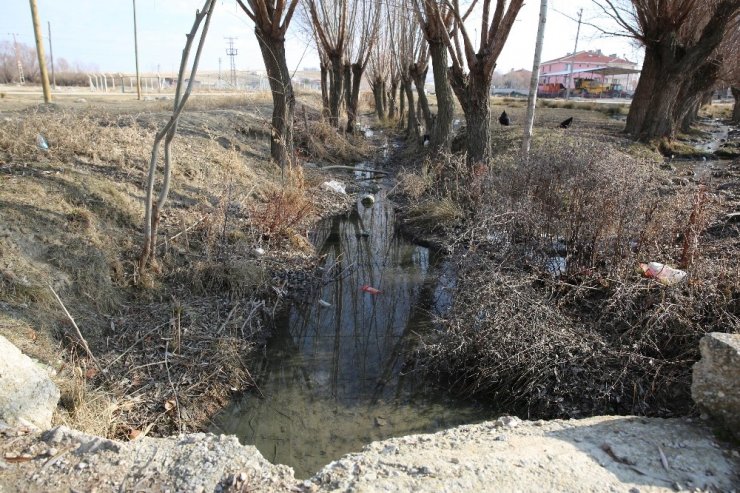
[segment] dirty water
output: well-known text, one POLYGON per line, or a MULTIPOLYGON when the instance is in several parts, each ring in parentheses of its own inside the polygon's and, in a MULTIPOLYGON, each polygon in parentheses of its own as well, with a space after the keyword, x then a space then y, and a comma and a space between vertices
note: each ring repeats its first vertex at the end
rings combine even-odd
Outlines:
POLYGON ((307 478, 326 464, 373 441, 395 436, 433 431, 490 418, 484 410, 471 404, 457 402, 404 366, 407 351, 419 333, 430 330, 433 311, 449 304, 444 269, 439 269, 434 254, 426 248, 409 243, 396 233, 393 208, 387 196, 388 183, 377 185, 372 174, 360 168, 355 173, 355 179, 362 189, 351 213, 326 220, 313 233, 313 241, 323 261, 324 285, 309 302, 290 306, 276 323, 274 334, 268 343, 258 378, 264 399, 249 394, 217 416, 213 431, 238 435, 242 443, 255 445, 269 461, 293 466, 297 478, 307 478), (371 192, 375 202, 368 207, 360 198, 371 192))

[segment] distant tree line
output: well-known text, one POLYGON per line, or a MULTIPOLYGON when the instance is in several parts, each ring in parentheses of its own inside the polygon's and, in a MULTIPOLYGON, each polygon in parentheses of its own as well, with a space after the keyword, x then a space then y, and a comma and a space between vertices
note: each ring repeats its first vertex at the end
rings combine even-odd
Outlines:
MULTIPOLYGON (((85 86, 89 84, 87 73, 96 69, 93 67, 85 66, 78 63, 73 64, 61 56, 54 59, 55 78, 57 85, 70 86, 85 86)), ((0 83, 4 84, 15 83, 19 82, 19 75, 15 47, 13 41, 0 41, 0 83)), ((34 46, 20 42, 16 45, 18 49, 18 57, 22 66, 25 81, 29 83, 40 83, 40 72, 37 54, 34 46)), ((51 71, 51 59, 47 56, 47 68, 51 71)))

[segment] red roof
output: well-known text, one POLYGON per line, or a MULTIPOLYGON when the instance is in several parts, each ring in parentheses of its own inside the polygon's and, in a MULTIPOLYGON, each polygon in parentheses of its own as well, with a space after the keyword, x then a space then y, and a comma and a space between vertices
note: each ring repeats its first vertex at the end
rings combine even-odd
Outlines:
POLYGON ((544 62, 541 65, 563 62, 586 63, 601 65, 618 64, 628 64, 637 65, 635 63, 615 55, 603 55, 599 49, 598 51, 582 51, 578 52, 573 55, 570 54, 559 58, 544 62))

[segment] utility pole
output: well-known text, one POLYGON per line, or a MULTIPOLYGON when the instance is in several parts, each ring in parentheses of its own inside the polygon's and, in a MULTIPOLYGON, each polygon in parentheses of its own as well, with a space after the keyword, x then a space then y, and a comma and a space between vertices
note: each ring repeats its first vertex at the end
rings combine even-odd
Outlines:
POLYGON ((50 21, 47 21, 48 29, 48 34, 50 49, 51 68, 52 74, 52 86, 53 84, 55 90, 57 89, 57 85, 56 85, 54 65, 53 48, 51 34, 50 21))
POLYGON ((18 72, 19 84, 24 84, 25 81, 24 76, 22 62, 21 62, 19 49, 16 37, 19 33, 7 33, 13 36, 14 44, 14 48, 17 68, 18 72))
POLYGON ((576 36, 574 49, 571 58, 570 68, 568 78, 566 81, 566 100, 569 100, 570 96, 570 83, 572 80, 573 71, 574 67, 574 58, 577 51, 581 22, 583 10, 584 9, 580 8, 578 16, 578 24, 576 36))
POLYGON ((527 109, 525 127, 521 150, 522 158, 528 162, 532 134, 539 78, 540 66, 546 22, 548 6, 548 0, 541 0, 540 10, 540 14, 533 65, 530 83, 528 104, 527 109))
POLYGON ((33 22, 34 32, 40 71, 41 75, 41 80, 44 96, 44 100, 47 104, 51 102, 51 91, 50 89, 43 44, 42 32, 37 9, 36 0, 30 0, 30 4, 33 22))
POLYGON ((137 100, 141 100, 141 87, 139 66, 138 45, 137 29, 136 10, 136 0, 132 0, 133 2, 133 9, 134 31, 135 53, 136 81, 137 95, 137 100))
POLYGON ((237 83, 236 74, 236 69, 235 58, 238 53, 238 49, 234 48, 234 41, 239 38, 233 37, 225 37, 229 44, 229 46, 226 50, 226 54, 230 57, 230 71, 231 83, 232 87, 236 87, 236 81, 237 83))
POLYGON ((220 56, 218 59, 218 81, 220 82, 222 79, 221 72, 222 60, 220 56))

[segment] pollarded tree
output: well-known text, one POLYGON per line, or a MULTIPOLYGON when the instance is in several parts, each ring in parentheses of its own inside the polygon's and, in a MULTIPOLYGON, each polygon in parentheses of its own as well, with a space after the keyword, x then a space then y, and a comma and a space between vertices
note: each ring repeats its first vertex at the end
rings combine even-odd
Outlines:
POLYGON ((292 86, 291 77, 287 64, 285 50, 285 36, 299 0, 247 0, 247 5, 241 0, 236 0, 240 7, 254 23, 256 36, 258 40, 270 85, 273 103, 271 138, 271 158, 282 167, 292 164, 294 151, 293 132, 293 124, 295 108, 295 98, 292 86))
POLYGON ((448 79, 448 63, 447 48, 445 41, 449 36, 449 31, 453 18, 451 10, 444 3, 437 0, 412 0, 414 11, 428 45, 428 49, 431 57, 437 103, 437 112, 431 129, 430 142, 432 149, 441 150, 449 150, 452 138, 452 127, 454 112, 454 95, 448 79))
POLYGON ((348 0, 307 0, 311 21, 318 40, 330 63, 329 120, 331 125, 338 128, 341 108, 344 82, 344 64, 349 21, 348 10, 348 0))
POLYGON ((349 73, 345 76, 345 91, 347 95, 347 132, 354 132, 358 109, 360 87, 363 75, 368 64, 374 44, 377 42, 381 15, 381 4, 379 0, 356 0, 353 4, 350 23, 351 27, 349 39, 347 45, 347 64, 344 70, 349 73))
POLYGON ((480 28, 480 37, 477 50, 474 46, 474 41, 470 36, 465 25, 466 18, 478 2, 474 0, 465 14, 461 11, 458 0, 450 0, 455 21, 455 28, 451 37, 444 31, 445 41, 452 63, 449 72, 450 82, 465 115, 467 130, 467 159, 469 166, 489 159, 491 152, 490 115, 490 91, 492 75, 499 57, 524 0, 496 0, 492 18, 491 13, 492 0, 482 0, 482 12, 480 28))
MULTIPOLYGON (((701 71, 705 77, 710 75, 713 63, 710 58, 724 37, 729 25, 736 20, 740 7, 740 0, 680 0, 666 1, 644 0, 593 0, 596 4, 615 20, 624 32, 644 45, 645 55, 641 76, 627 117, 626 132, 639 140, 647 141, 657 137, 673 137, 680 122, 677 105, 681 98, 691 96, 692 77, 701 71)), ((698 84, 693 90, 701 89, 698 84)))
POLYGON ((366 78, 371 88, 373 94, 375 105, 376 115, 380 121, 384 121, 387 117, 387 109, 385 106, 383 96, 389 75, 391 63, 391 43, 387 24, 379 29, 378 40, 370 51, 370 55, 366 74, 366 78))

